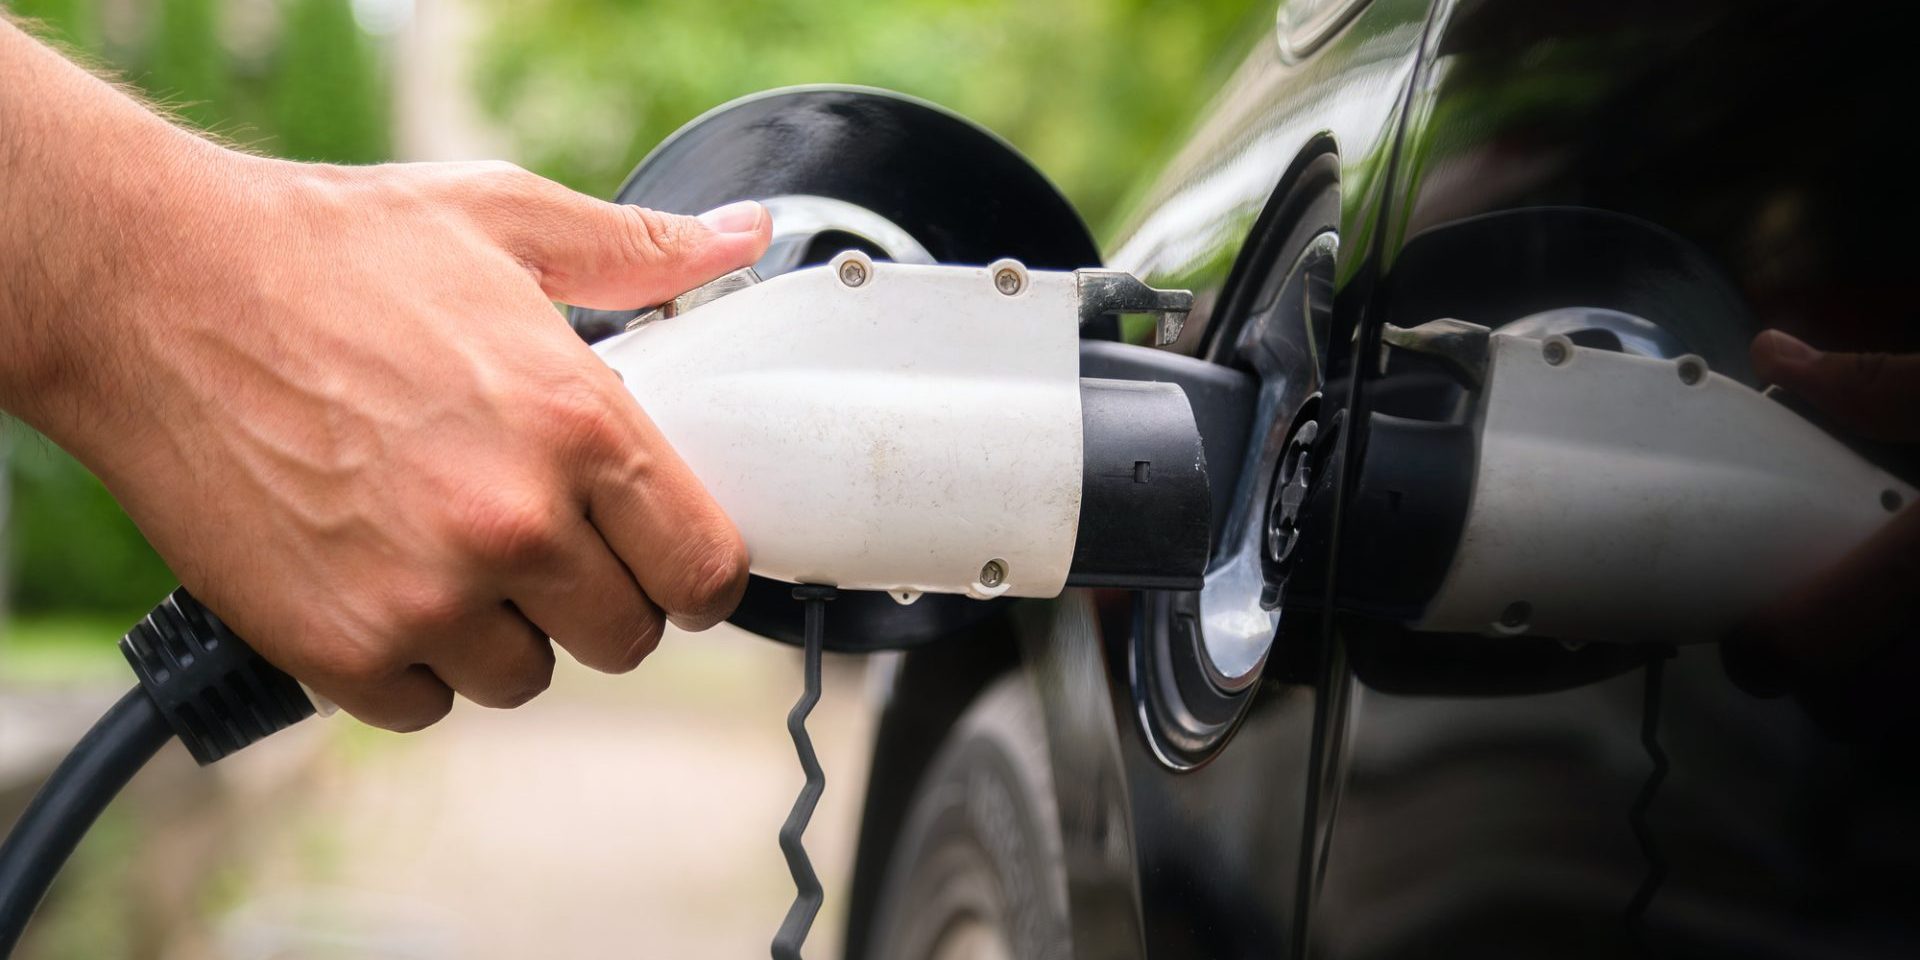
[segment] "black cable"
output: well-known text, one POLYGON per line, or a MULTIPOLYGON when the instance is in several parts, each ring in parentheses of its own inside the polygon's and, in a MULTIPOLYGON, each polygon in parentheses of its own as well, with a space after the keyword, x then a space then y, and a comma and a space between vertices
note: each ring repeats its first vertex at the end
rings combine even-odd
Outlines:
POLYGON ((183 588, 161 602, 119 642, 141 684, 123 697, 94 725, 49 777, 0 845, 0 960, 9 956, 58 872, 105 807, 167 740, 177 734, 198 763, 206 765, 313 714, 315 707, 295 681, 266 662, 183 588))
POLYGON ((804 849, 803 834, 824 788, 825 779, 804 722, 820 698, 825 604, 836 595, 833 587, 803 586, 793 590, 794 597, 805 604, 804 661, 804 692, 788 714, 787 727, 807 779, 777 837, 796 887, 797 894, 773 940, 771 950, 774 960, 800 960, 804 941, 823 902, 823 888, 804 849))
POLYGON ((144 764, 174 735, 167 721, 144 689, 136 687, 115 703, 59 765, 24 810, 0 847, 0 959, 9 956, 56 875, 101 812, 144 764))

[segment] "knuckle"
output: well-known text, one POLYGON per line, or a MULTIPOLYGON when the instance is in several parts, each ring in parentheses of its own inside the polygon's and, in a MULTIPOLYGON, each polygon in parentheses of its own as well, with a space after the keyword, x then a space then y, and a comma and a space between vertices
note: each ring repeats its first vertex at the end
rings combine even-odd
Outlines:
POLYGON ((1855 355, 1853 375, 1855 386, 1862 389, 1869 388, 1877 384, 1886 372, 1890 355, 1882 352, 1866 352, 1855 355))
POLYGON ((503 160, 493 159, 476 162, 476 172, 483 178, 490 181, 496 186, 510 192, 526 189, 540 178, 514 162, 503 160))
POLYGON ((615 674, 625 673, 635 669, 658 644, 664 624, 661 614, 642 592, 635 589, 629 598, 607 602, 602 620, 592 628, 592 634, 579 636, 569 647, 579 662, 597 671, 615 674))
POLYGON ((514 163, 501 160, 475 160, 414 165, 406 164, 392 168, 412 174, 405 178, 417 188, 423 198, 438 204, 449 204, 486 215, 495 215, 511 209, 522 194, 523 178, 528 173, 514 163))
POLYGON ((620 210, 625 220, 625 228, 620 231, 626 257, 631 261, 645 262, 671 259, 679 254, 687 239, 679 218, 634 205, 621 205, 620 210))
POLYGON ((687 609, 673 611, 698 617, 717 619, 730 613, 744 589, 748 574, 748 556, 745 547, 736 534, 729 530, 723 535, 712 536, 693 550, 685 567, 682 603, 687 609))
POLYGON ((619 674, 630 672, 639 666, 658 646, 664 632, 664 621, 657 616, 652 616, 627 634, 630 639, 616 651, 614 656, 603 668, 604 672, 619 674))
POLYGON ((392 644, 363 640, 347 640, 342 642, 325 645, 321 652, 322 662, 316 666, 323 675, 335 678, 348 688, 367 688, 389 680, 404 668, 405 663, 392 644))
POLYGON ((578 661, 596 671, 612 674, 621 674, 633 671, 657 646, 664 631, 664 621, 650 603, 641 597, 635 605, 608 619, 592 642, 577 643, 570 648, 578 661))
POLYGON ((391 601, 389 616, 393 629, 402 637, 435 636, 454 628, 465 618, 465 604, 459 594, 450 589, 435 585, 420 585, 399 592, 391 601))
POLYGON ((466 543, 474 555, 494 564, 516 566, 545 561, 553 557, 560 548, 561 534, 558 513, 539 495, 485 497, 470 507, 463 521, 466 543))
POLYGON ((604 385, 583 376, 550 392, 546 414, 564 449, 594 451, 617 449, 620 431, 620 419, 604 385))

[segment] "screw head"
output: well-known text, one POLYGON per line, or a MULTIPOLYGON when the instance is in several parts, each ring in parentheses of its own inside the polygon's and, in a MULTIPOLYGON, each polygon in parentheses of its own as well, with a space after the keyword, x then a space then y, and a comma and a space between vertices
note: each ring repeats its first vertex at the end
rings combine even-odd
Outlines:
POLYGON ((1707 371, 1705 363, 1697 357, 1688 356, 1678 359, 1676 366, 1677 375, 1682 382, 1688 385, 1696 385, 1704 379, 1707 371))
POLYGON ((867 282, 869 275, 866 264, 856 259, 847 259, 840 264, 838 271, 838 277, 843 284, 849 287, 860 287, 867 282))
POLYGON ((1549 365, 1556 366, 1563 364, 1570 358, 1570 349, 1565 341, 1558 339, 1549 339, 1542 345, 1542 356, 1549 365))
POLYGON ((1903 497, 1899 491, 1892 489, 1884 489, 1880 495, 1880 503, 1887 512, 1897 512, 1903 506, 1903 497))
POLYGON ((1007 574, 1007 569, 1004 561, 996 558, 986 562, 981 569, 978 579, 981 585, 988 588, 996 588, 1005 582, 1007 574))
POLYGON ((1009 297, 1021 294, 1027 287, 1029 280, 1026 268, 1017 259, 1004 258, 988 264, 987 268, 991 282, 998 293, 1009 297))

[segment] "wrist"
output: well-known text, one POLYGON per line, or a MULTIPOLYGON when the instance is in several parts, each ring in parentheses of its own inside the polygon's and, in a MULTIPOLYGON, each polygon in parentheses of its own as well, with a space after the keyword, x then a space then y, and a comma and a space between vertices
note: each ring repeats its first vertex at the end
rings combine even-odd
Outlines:
POLYGON ((123 130, 80 170, 49 188, 68 197, 49 196, 46 246, 32 254, 40 268, 25 341, 6 371, 4 405, 86 460, 82 438, 114 442, 106 426, 122 417, 153 414, 152 364, 198 320, 232 322, 244 289, 257 274, 238 255, 258 248, 278 163, 223 148, 163 122, 123 130))

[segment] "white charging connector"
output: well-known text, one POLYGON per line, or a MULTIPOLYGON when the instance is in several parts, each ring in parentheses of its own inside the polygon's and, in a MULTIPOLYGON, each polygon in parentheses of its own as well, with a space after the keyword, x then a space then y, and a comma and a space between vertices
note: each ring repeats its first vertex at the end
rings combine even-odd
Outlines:
POLYGON ((1864 459, 1797 413, 1743 384, 1709 370, 1699 356, 1659 359, 1577 345, 1562 337, 1531 339, 1496 332, 1486 337, 1484 384, 1476 418, 1477 455, 1465 521, 1450 566, 1416 628, 1434 631, 1541 635, 1566 640, 1697 642, 1716 639, 1759 606, 1831 565, 1870 536, 1916 495, 1912 487, 1864 459))
POLYGON ((1153 290, 1125 273, 1031 270, 1010 259, 980 267, 882 263, 850 250, 826 264, 757 282, 749 272, 731 275, 638 318, 629 330, 594 346, 743 533, 756 575, 792 582, 887 592, 904 604, 929 591, 978 597, 1058 595, 1077 566, 1097 566, 1104 555, 1133 565, 1097 581, 1105 585, 1198 584, 1206 553, 1207 491, 1198 435, 1183 393, 1169 383, 1133 387, 1169 419, 1117 413, 1110 388, 1084 410, 1078 336, 1083 319, 1121 311, 1158 312, 1173 331, 1192 299, 1183 292, 1153 290), (1100 523, 1095 541, 1082 542, 1083 491, 1170 510, 1164 524, 1139 514, 1131 527, 1100 523), (1148 540, 1169 569, 1138 571, 1148 540), (1105 538, 1134 540, 1101 550, 1105 538))

